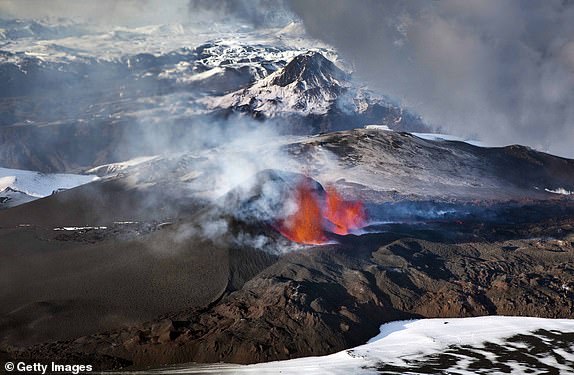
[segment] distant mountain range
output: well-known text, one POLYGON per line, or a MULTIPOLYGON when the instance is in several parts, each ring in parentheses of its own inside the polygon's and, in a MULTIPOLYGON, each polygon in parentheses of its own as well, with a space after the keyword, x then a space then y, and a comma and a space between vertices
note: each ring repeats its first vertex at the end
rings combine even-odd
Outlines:
POLYGON ((182 135, 204 123, 225 120, 232 116, 259 121, 269 119, 281 134, 307 134, 360 127, 371 123, 384 124, 394 129, 416 131, 428 130, 417 115, 405 110, 389 99, 355 82, 337 58, 336 53, 325 46, 314 46, 303 38, 297 24, 290 25, 284 29, 241 33, 220 33, 220 38, 205 40, 206 36, 194 34, 194 30, 181 26, 102 30, 72 23, 51 25, 32 21, 4 21, 0 22, 5 40, 0 46, 0 80, 4 83, 0 89, 0 166, 51 172, 78 171, 98 165, 164 152, 167 146, 177 152, 189 149, 191 142, 182 135), (165 142, 155 142, 159 133, 165 142))

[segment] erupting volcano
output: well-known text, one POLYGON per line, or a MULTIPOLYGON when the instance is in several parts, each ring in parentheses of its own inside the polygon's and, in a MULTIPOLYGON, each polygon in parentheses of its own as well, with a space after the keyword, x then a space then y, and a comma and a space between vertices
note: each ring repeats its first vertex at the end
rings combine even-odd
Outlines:
POLYGON ((325 190, 318 190, 313 188, 308 180, 304 180, 297 185, 294 195, 295 211, 278 225, 278 229, 281 234, 292 241, 305 244, 323 244, 328 242, 327 232, 343 235, 347 235, 351 232, 364 226, 366 222, 366 214, 362 202, 344 200, 341 195, 332 185, 325 190))

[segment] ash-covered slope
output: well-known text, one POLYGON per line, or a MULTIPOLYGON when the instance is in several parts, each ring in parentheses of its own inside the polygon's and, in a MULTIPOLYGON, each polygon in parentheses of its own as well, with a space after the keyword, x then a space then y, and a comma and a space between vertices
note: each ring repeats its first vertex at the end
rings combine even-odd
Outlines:
POLYGON ((154 183, 137 185, 127 176, 101 180, 3 211, 0 215, 0 272, 3 285, 8 286, 0 292, 0 352, 11 345, 22 346, 58 339, 66 339, 144 322, 166 313, 191 307, 203 308, 216 301, 224 294, 241 287, 245 281, 276 260, 275 255, 255 250, 229 239, 225 232, 233 226, 208 213, 213 207, 203 200, 189 196, 181 182, 173 181, 169 184, 154 183), (203 233, 210 230, 213 236, 209 237, 203 233))
MULTIPOLYGON (((574 190, 574 162, 520 146, 496 148, 477 147, 463 142, 422 139, 411 134, 369 128, 331 133, 310 137, 274 137, 261 144, 249 144, 247 149, 241 140, 237 145, 223 146, 197 153, 176 154, 138 159, 118 164, 106 165, 94 168, 91 173, 103 176, 121 176, 122 183, 117 185, 114 179, 86 186, 69 193, 75 203, 90 196, 100 197, 98 186, 118 186, 111 189, 125 195, 125 202, 133 202, 133 209, 122 210, 125 215, 117 221, 130 220, 130 213, 143 212, 147 204, 136 204, 141 191, 153 190, 158 197, 154 202, 174 202, 178 199, 216 200, 240 183, 253 183, 251 178, 261 171, 270 169, 307 175, 325 186, 334 184, 345 197, 361 200, 370 205, 377 206, 391 202, 422 201, 469 203, 477 201, 492 203, 510 201, 567 200, 572 197, 566 193, 574 190)), ((65 202, 55 197, 48 200, 43 200, 11 211, 11 218, 20 217, 20 213, 37 212, 37 216, 28 214, 19 221, 34 223, 47 215, 40 212, 53 212, 54 221, 69 211, 57 207, 65 202)), ((101 223, 96 214, 93 219, 82 219, 83 225, 96 225, 101 223)), ((58 225, 79 225, 71 219, 58 225)), ((11 219, 0 216, 0 223, 11 219)), ((102 211, 95 204, 94 212, 102 211)), ((111 203, 110 212, 116 211, 111 203)), ((86 182, 93 177, 85 176, 86 182)))
POLYGON ((285 146, 299 162, 310 165, 310 174, 322 182, 332 181, 349 190, 349 195, 369 201, 383 201, 391 199, 479 200, 541 199, 561 196, 550 192, 562 189, 569 192, 574 186, 574 161, 536 151, 527 147, 516 145, 495 148, 479 147, 464 142, 422 139, 411 134, 369 128, 319 135, 285 146))
POLYGON ((382 322, 412 317, 465 316, 500 314, 572 317, 572 220, 574 209, 573 199, 543 190, 574 190, 574 162, 521 147, 482 148, 459 142, 423 140, 410 134, 372 129, 360 129, 309 137, 280 137, 246 148, 242 142, 195 154, 176 154, 126 166, 99 181, 0 212, 0 240, 12 250, 3 254, 1 278, 12 287, 0 294, 2 338, 0 348, 6 358, 77 363, 87 359, 99 369, 195 361, 248 363, 331 353, 357 345, 374 336, 382 322), (258 214, 260 207, 274 209, 277 198, 284 207, 280 184, 291 190, 295 171, 326 185, 333 184, 346 196, 364 201, 371 225, 349 236, 331 234, 324 246, 305 246, 288 241, 276 228, 277 217, 258 214), (411 220, 390 222, 392 212, 411 220), (251 174, 238 176, 238 165, 251 174), (42 329, 29 330, 42 321, 42 329))
POLYGON ((461 317, 493 314, 572 318, 573 314, 571 287, 574 279, 568 264, 572 256, 572 236, 550 241, 532 239, 485 243, 446 244, 403 238, 399 234, 391 233, 344 239, 339 245, 310 248, 285 256, 250 280, 239 290, 228 295, 208 309, 194 309, 166 315, 156 320, 137 326, 82 338, 34 346, 23 350, 10 350, 8 358, 26 360, 56 359, 61 363, 87 358, 99 369, 133 365, 137 368, 182 362, 215 362, 250 363, 328 354, 362 344, 377 333, 380 324, 391 320, 426 317, 461 317))

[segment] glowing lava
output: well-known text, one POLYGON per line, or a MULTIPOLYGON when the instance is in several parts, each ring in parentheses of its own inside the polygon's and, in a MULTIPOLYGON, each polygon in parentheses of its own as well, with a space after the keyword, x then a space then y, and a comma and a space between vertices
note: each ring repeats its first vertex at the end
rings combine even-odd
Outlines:
POLYGON ((296 206, 296 211, 280 224, 279 230, 284 236, 293 241, 306 244, 321 244, 328 241, 324 233, 322 223, 322 212, 317 193, 312 188, 308 182, 304 181, 299 184, 296 189, 294 198, 296 206))
POLYGON ((330 228, 332 232, 341 235, 347 235, 352 231, 360 228, 364 226, 366 221, 366 214, 362 203, 358 201, 345 201, 333 186, 327 187, 326 206, 324 216, 334 226, 330 228))
POLYGON ((366 222, 366 214, 362 203, 357 201, 345 201, 334 187, 328 187, 324 195, 313 188, 308 181, 303 181, 296 188, 294 196, 294 202, 296 206, 295 212, 280 223, 278 229, 282 235, 295 242, 306 244, 323 244, 329 241, 326 232, 345 235, 363 226, 366 222))

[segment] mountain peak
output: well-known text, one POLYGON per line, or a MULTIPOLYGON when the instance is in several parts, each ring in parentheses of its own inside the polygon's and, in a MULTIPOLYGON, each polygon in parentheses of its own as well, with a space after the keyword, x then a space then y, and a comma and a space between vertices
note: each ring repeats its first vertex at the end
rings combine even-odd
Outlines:
POLYGON ((349 75, 339 68, 331 61, 318 52, 306 52, 295 57, 284 67, 282 72, 273 79, 272 84, 284 87, 295 82, 305 82, 307 87, 323 87, 338 81, 345 81, 349 79, 349 75))

